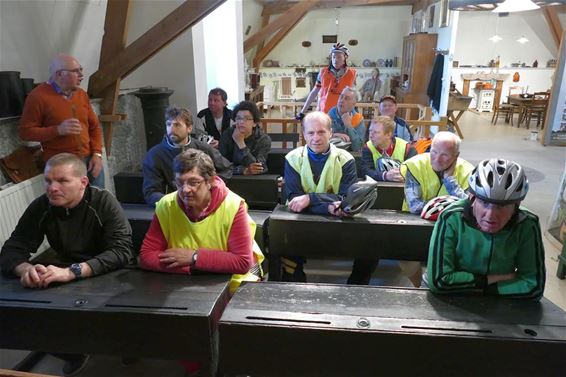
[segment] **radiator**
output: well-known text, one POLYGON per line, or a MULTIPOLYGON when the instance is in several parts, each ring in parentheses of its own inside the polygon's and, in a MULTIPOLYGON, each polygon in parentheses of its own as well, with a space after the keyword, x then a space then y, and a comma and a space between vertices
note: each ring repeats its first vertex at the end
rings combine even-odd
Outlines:
MULTIPOLYGON (((0 190, 0 247, 8 239, 15 228, 20 217, 31 202, 45 192, 44 185, 44 176, 42 174, 8 188, 4 190, 0 190)), ((42 251, 48 248, 48 244, 45 240, 38 251, 42 251)))

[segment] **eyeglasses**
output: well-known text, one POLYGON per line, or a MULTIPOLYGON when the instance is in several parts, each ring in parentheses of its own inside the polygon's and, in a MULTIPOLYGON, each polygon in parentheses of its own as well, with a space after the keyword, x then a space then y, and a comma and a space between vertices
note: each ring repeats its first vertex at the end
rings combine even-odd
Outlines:
POLYGON ((200 185, 204 182, 204 179, 200 180, 191 180, 184 182, 176 180, 175 183, 178 189, 182 189, 186 186, 187 186, 192 189, 198 189, 200 185))
POLYGON ((61 69, 56 72, 62 72, 62 71, 74 73, 79 74, 83 74, 83 67, 78 67, 80 68, 70 69, 61 69))
POLYGON ((246 116, 240 117, 242 116, 237 116, 235 119, 236 122, 249 121, 253 121, 254 119, 254 118, 250 116, 246 116))

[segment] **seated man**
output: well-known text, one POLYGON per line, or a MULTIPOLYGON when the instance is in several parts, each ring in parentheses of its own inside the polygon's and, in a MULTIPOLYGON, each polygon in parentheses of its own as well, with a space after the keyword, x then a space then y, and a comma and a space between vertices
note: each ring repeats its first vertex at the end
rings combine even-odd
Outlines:
POLYGON ((208 107, 198 112, 197 116, 198 120, 195 128, 199 131, 204 132, 215 139, 209 144, 217 149, 222 134, 227 128, 231 126, 232 115, 232 111, 227 108, 227 92, 218 87, 211 90, 208 95, 208 107))
MULTIPOLYGON (((330 144, 330 139, 332 135, 330 117, 323 112, 310 112, 303 120, 303 130, 306 146, 297 148, 287 154, 284 168, 285 188, 287 194, 289 211, 298 212, 308 212, 323 215, 338 215, 337 209, 340 201, 347 190, 357 179, 355 160, 347 151, 337 148, 330 144)), ((306 276, 303 270, 304 257, 281 257, 283 265, 283 281, 289 281, 306 282, 306 276)))
POLYGON ((239 175, 243 174, 248 175, 267 173, 267 159, 271 146, 271 138, 263 132, 259 124, 260 120, 260 113, 255 103, 247 101, 242 101, 235 107, 233 112, 235 125, 228 128, 222 133, 219 150, 224 157, 233 163, 233 173, 239 175))
POLYGON ((339 97, 337 106, 331 108, 328 114, 332 120, 332 128, 333 136, 341 138, 345 142, 351 142, 352 151, 359 151, 363 145, 366 129, 364 123, 363 116, 354 109, 357 102, 355 89, 346 86, 339 97))
POLYGON ((538 217, 519 205, 528 192, 528 182, 522 167, 515 162, 498 159, 491 159, 480 162, 469 178, 469 196, 465 199, 452 204, 441 214, 435 226, 430 245, 426 279, 431 291, 438 293, 478 292, 512 298, 539 300, 543 295, 545 283, 545 263, 544 250, 538 217))
POLYGON ((169 107, 166 111, 165 115, 166 121, 166 134, 161 143, 151 148, 147 153, 143 163, 143 192, 146 203, 154 206, 157 201, 166 194, 170 192, 176 191, 173 174, 173 159, 183 151, 190 148, 201 150, 210 156, 214 163, 216 171, 221 178, 226 179, 232 177, 232 168, 231 163, 224 158, 219 152, 208 144, 190 137, 192 129, 192 117, 190 113, 187 109, 175 107, 169 107))
MULTIPOLYGON (((46 288, 54 283, 63 283, 98 275, 117 269, 133 261, 131 233, 131 228, 118 202, 111 193, 89 185, 85 163, 78 157, 69 153, 62 153, 51 157, 47 162, 44 170, 46 193, 33 201, 28 207, 18 222, 16 228, 4 245, 0 254, 0 266, 3 274, 18 276, 24 287, 39 289, 46 288), (34 263, 29 260, 31 254, 36 252, 43 241, 46 236, 56 256, 57 265, 34 263)), ((67 360, 62 370, 65 376, 75 373, 85 365, 88 357, 84 355, 65 355, 55 355, 67 360)))
POLYGON ((401 138, 393 137, 393 132, 395 127, 395 123, 390 117, 384 116, 376 116, 371 120, 369 131, 369 139, 362 149, 362 161, 361 165, 363 175, 367 175, 378 181, 388 181, 403 182, 404 178, 400 173, 400 169, 389 169, 379 162, 383 158, 390 158, 400 163, 416 155, 417 151, 411 145, 401 138))
POLYGON ((388 116, 394 120, 396 126, 394 132, 393 136, 400 138, 410 143, 414 141, 414 138, 410 130, 408 125, 405 120, 401 118, 396 115, 397 109, 397 105, 396 98, 391 95, 387 95, 382 97, 380 101, 379 108, 380 115, 388 116))
POLYGON ((173 164, 177 191, 164 196, 156 205, 156 211, 141 248, 140 263, 143 268, 172 273, 189 274, 195 270, 233 274, 229 289, 233 293, 242 281, 258 281, 262 276, 260 265, 263 259, 263 255, 254 240, 254 236, 256 225, 248 214, 245 201, 227 188, 224 182, 217 177, 211 159, 201 151, 190 149, 175 157, 173 164))
MULTIPOLYGON (((401 174, 405 179, 405 199, 402 210, 415 214, 420 214, 425 204, 433 198, 444 195, 449 195, 461 198, 467 197, 465 191, 468 187, 468 178, 473 168, 472 164, 458 157, 461 140, 457 135, 450 132, 443 131, 437 133, 432 140, 430 153, 423 153, 406 160, 401 166, 401 174)), ((401 267, 416 287, 420 286, 421 278, 420 262, 402 262, 401 267)))

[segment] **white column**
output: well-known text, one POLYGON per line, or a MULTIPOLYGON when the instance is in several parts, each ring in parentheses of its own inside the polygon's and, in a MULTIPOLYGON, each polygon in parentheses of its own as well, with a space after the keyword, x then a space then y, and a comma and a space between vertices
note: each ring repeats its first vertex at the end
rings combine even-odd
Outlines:
POLYGON ((193 27, 193 46, 197 108, 201 109, 206 107, 208 91, 215 87, 220 87, 228 93, 228 106, 232 107, 244 98, 244 88, 245 84, 244 75, 243 35, 242 26, 242 0, 228 0, 193 27))

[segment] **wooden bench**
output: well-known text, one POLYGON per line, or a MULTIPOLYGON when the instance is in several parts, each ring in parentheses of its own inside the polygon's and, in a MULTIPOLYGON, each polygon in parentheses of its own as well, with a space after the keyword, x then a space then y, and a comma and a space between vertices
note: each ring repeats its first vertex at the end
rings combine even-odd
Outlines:
POLYGON ((226 181, 228 188, 246 200, 250 209, 273 209, 279 202, 279 189, 280 175, 276 174, 261 174, 259 175, 251 175, 247 176, 243 175, 235 175, 226 181))

